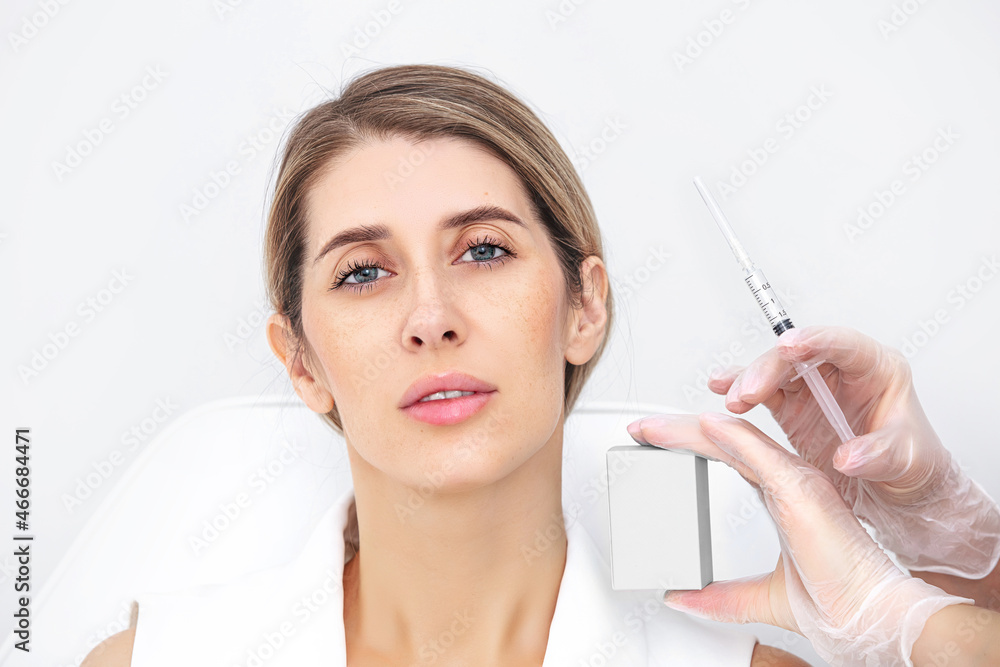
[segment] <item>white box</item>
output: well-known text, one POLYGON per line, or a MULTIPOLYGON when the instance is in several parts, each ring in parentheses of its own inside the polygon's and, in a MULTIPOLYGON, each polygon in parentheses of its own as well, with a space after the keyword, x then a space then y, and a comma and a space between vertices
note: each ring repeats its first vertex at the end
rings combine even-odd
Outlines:
POLYGON ((638 444, 611 447, 607 453, 609 487, 612 581, 614 590, 668 590, 701 589, 713 581, 707 459, 697 455, 638 444))

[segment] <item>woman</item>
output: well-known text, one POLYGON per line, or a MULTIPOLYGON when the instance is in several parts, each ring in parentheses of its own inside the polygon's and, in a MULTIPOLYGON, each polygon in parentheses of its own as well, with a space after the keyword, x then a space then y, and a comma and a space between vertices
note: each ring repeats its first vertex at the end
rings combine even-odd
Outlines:
POLYGON ((578 523, 565 530, 561 502, 562 426, 606 343, 613 314, 598 225, 580 180, 557 142, 532 112, 507 91, 469 72, 431 65, 379 69, 354 81, 337 100, 320 105, 300 119, 287 142, 269 217, 266 242, 267 282, 275 312, 268 322, 267 337, 302 400, 345 437, 354 486, 320 523, 301 556, 287 566, 249 575, 228 585, 139 598, 137 624, 94 651, 84 665, 237 664, 467 664, 484 665, 805 664, 735 628, 717 628, 670 610, 629 625, 638 595, 608 590, 609 577, 593 543, 578 523), (523 555, 538 533, 556 536, 546 548, 523 555))

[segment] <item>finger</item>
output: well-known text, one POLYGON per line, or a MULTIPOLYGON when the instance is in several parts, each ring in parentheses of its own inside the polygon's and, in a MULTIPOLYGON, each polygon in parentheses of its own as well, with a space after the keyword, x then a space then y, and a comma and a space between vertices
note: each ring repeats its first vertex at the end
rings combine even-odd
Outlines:
POLYGON ((722 369, 717 369, 710 374, 707 385, 712 392, 717 394, 724 395, 728 392, 731 385, 743 370, 744 366, 729 366, 722 369))
POLYGON ((823 579, 834 580, 849 575, 855 565, 850 559, 831 559, 831 554, 839 553, 847 543, 868 546, 864 539, 869 538, 828 477, 797 455, 786 450, 745 420, 709 413, 700 416, 703 430, 724 451, 745 463, 750 470, 761 479, 760 487, 765 506, 774 520, 783 549, 793 556, 795 565, 823 579))
POLYGON ((699 416, 702 429, 706 436, 718 445, 719 449, 745 465, 751 474, 758 479, 764 502, 780 533, 800 535, 801 531, 806 530, 815 516, 833 497, 840 498, 834 486, 823 473, 796 454, 786 450, 754 425, 744 420, 716 413, 705 413, 699 416), (806 477, 813 473, 824 480, 827 488, 806 477))
POLYGON ((907 439, 901 441, 909 443, 905 448, 900 446, 901 438, 893 437, 883 429, 875 432, 857 437, 841 445, 832 458, 833 467, 847 476, 861 478, 872 481, 895 481, 904 475, 910 468, 912 453, 912 446, 907 439))
POLYGON ((647 417, 630 425, 629 433, 637 442, 675 451, 691 453, 716 461, 720 461, 733 468, 752 484, 757 484, 759 480, 752 473, 749 478, 746 466, 721 449, 703 433, 697 415, 660 414, 647 417))
POLYGON ((803 362, 819 358, 836 366, 844 373, 855 379, 864 379, 878 370, 888 359, 891 349, 884 346, 876 340, 851 328, 834 326, 812 326, 788 330, 780 336, 775 348, 784 360, 803 362))
MULTIPOLYGON (((709 440, 716 444, 718 450, 743 463, 762 481, 773 482, 784 479, 795 471, 795 467, 790 463, 794 454, 786 450, 754 425, 742 419, 711 412, 699 415, 699 423, 702 431, 709 440)), ((803 460, 804 465, 810 465, 803 460)))
POLYGON ((771 609, 769 595, 773 572, 733 580, 713 582, 701 590, 681 591, 669 591, 664 599, 664 603, 670 607, 702 618, 731 623, 749 623, 760 622, 772 625, 777 624, 771 609))
POLYGON ((773 413, 780 408, 784 401, 784 395, 779 391, 795 373, 793 363, 781 358, 773 347, 761 355, 743 370, 729 388, 726 395, 726 408, 735 414, 742 414, 759 404, 763 404, 773 413))

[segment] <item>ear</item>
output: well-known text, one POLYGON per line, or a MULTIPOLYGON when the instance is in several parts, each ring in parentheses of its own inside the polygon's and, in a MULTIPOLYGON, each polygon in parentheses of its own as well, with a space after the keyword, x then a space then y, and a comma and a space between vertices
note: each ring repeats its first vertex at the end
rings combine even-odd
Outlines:
POLYGON ((324 385, 306 365, 307 352, 303 350, 301 354, 296 355, 296 342, 286 316, 274 312, 267 320, 265 331, 270 348, 285 367, 291 380, 296 393, 311 410, 320 414, 325 414, 332 410, 334 402, 332 395, 324 385))
POLYGON ((581 280, 583 284, 583 307, 573 309, 565 354, 565 359, 574 365, 583 365, 593 357, 604 337, 608 317, 606 303, 609 282, 603 261, 598 257, 593 255, 586 258, 581 265, 581 280))

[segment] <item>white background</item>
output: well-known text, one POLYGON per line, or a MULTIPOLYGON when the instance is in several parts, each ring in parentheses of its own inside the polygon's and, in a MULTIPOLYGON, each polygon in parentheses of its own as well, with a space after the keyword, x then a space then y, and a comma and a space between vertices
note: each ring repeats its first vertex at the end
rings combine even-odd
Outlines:
MULTIPOLYGON (((65 5, 7 0, 0 22, 0 110, 4 146, 0 256, 4 360, 0 385, 7 443, 18 425, 33 429, 33 532, 45 539, 32 564, 36 584, 42 582, 144 444, 127 451, 123 434, 153 417, 158 400, 178 406, 167 421, 214 398, 292 392, 265 341, 261 257, 264 213, 280 135, 292 117, 337 91, 358 72, 388 64, 427 63, 469 66, 496 78, 536 109, 580 168, 602 226, 619 313, 610 348, 582 398, 666 404, 694 412, 725 409, 720 398, 698 388, 698 378, 738 343, 733 361, 744 365, 773 344, 727 248, 690 181, 698 173, 712 186, 752 256, 781 291, 796 324, 851 325, 897 348, 909 343, 919 397, 943 440, 993 497, 1000 497, 1000 459, 992 421, 1000 396, 997 386, 1000 283, 992 266, 1000 249, 997 154, 1000 147, 1000 8, 992 2, 764 2, 509 2, 490 5, 441 0, 409 0, 361 2, 70 2, 65 5), (68 509, 66 499, 117 448, 125 460, 83 500, 68 509), (194 217, 181 214, 232 160, 240 170, 194 217), (896 179, 903 191, 867 228, 856 227, 859 207, 872 209, 896 179), (117 270, 131 277, 119 293, 106 292, 117 270), (89 298, 106 300, 92 319, 79 306, 89 298), (59 173, 70 152, 87 153, 69 173, 59 173), (88 139, 106 118, 114 128, 97 143, 88 139), (949 127, 953 138, 943 153, 930 147, 949 127), (45 350, 50 356, 36 374, 21 376, 45 350), (912 159, 926 151, 934 163, 914 172, 912 159), (79 329, 57 349, 58 334, 74 323, 79 329), (134 101, 126 116, 121 95, 134 101), (735 185, 723 198, 719 183, 735 185), (960 284, 973 298, 958 298, 960 284)), ((10 448, 0 460, 0 489, 12 488, 13 459, 10 448)), ((749 417, 775 436, 779 433, 762 407, 749 417)), ((4 609, 12 594, 3 571, 4 609)), ((787 649, 811 656, 800 641, 787 649)))

